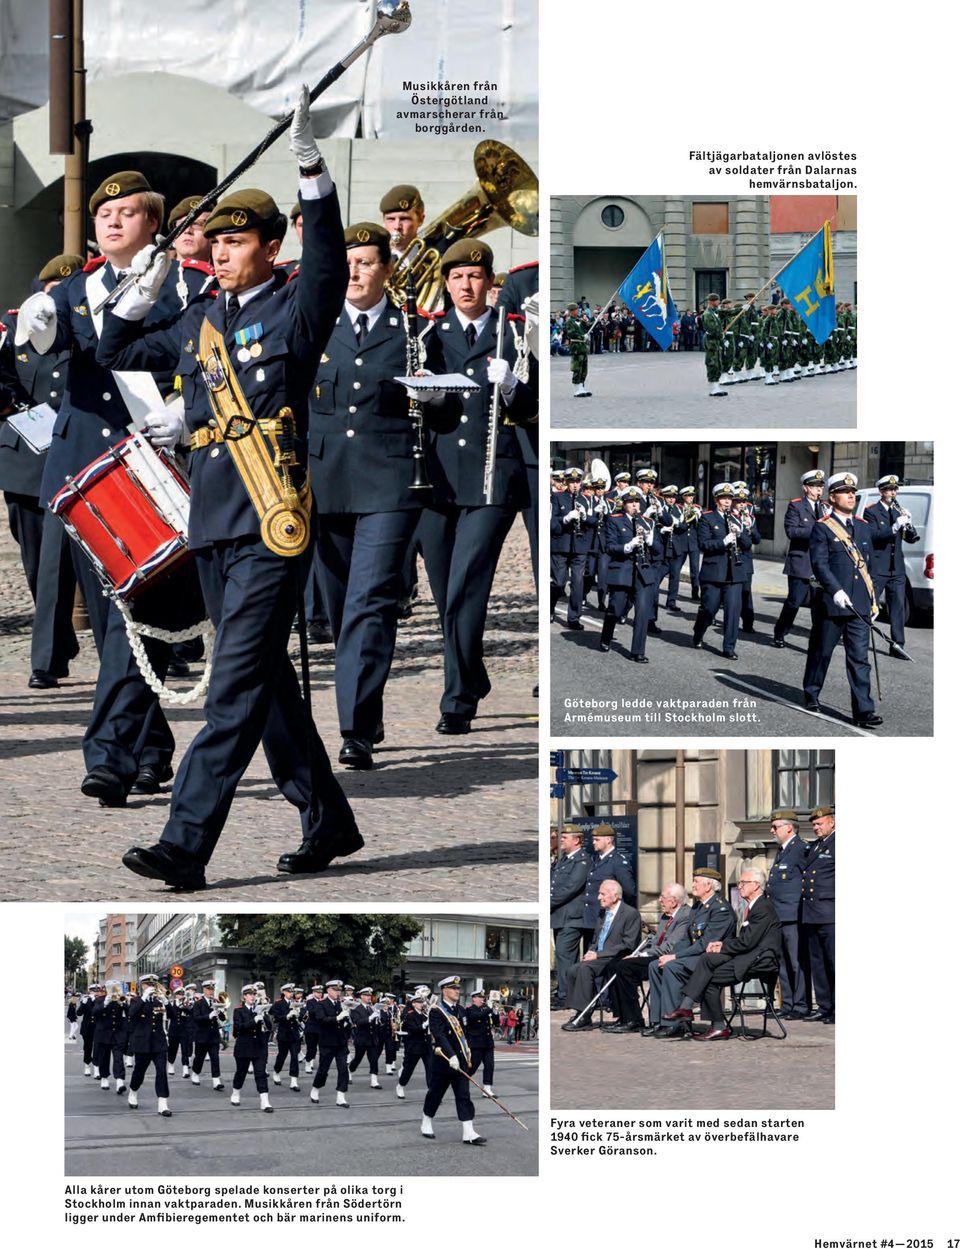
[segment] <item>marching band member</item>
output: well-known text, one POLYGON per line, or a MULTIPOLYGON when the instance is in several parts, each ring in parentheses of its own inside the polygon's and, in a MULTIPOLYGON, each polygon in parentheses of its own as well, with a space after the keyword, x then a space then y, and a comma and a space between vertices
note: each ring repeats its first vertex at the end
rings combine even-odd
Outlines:
POLYGON ((601 651, 609 652, 618 620, 623 619, 632 606, 634 614, 632 637, 629 656, 634 662, 648 663, 645 653, 647 635, 654 612, 660 576, 660 561, 663 549, 662 541, 656 522, 640 512, 644 495, 635 488, 630 488, 621 495, 621 511, 605 519, 605 545, 609 563, 607 575, 609 594, 599 645, 601 651))
POLYGON ((308 1006, 314 1013, 319 1031, 319 1054, 316 1073, 310 1095, 311 1102, 319 1103, 319 1089, 324 1087, 331 1062, 335 1062, 337 1070, 336 1103, 338 1107, 348 1108, 347 1092, 349 1084, 347 1054, 351 1028, 349 1007, 340 999, 344 983, 338 979, 330 979, 325 986, 325 997, 315 1006, 308 1006))
POLYGON ((83 1047, 83 1056, 84 1076, 91 1076, 93 1072, 93 1055, 95 1024, 93 1016, 93 1008, 97 1000, 103 996, 105 992, 104 986, 98 984, 94 984, 89 987, 89 993, 82 998, 77 1009, 77 1014, 80 1021, 79 1030, 83 1047))
POLYGON ((417 991, 403 1011, 401 1033, 404 1041, 403 1052, 403 1062, 396 1089, 396 1098, 405 1099, 405 1088, 412 1076, 418 1062, 422 1062, 426 1079, 429 1083, 432 1056, 431 1037, 427 1014, 428 1003, 427 996, 417 991))
MULTIPOLYGON (((755 526, 754 508, 750 498, 749 488, 746 482, 740 481, 732 483, 735 495, 731 510, 731 514, 745 530, 751 531, 754 547, 760 543, 759 533, 755 526)), ((752 593, 752 581, 754 573, 753 552, 752 547, 743 550, 742 557, 748 574, 742 588, 741 605, 741 627, 744 633, 754 632, 755 614, 752 593)))
POLYGON ((395 1074, 398 1049, 399 1014, 396 995, 391 992, 384 992, 380 998, 383 1038, 383 1051, 385 1062, 385 1074, 390 1075, 395 1074))
POLYGON ((281 997, 272 1006, 271 1013, 277 1024, 277 1054, 273 1069, 273 1083, 278 1086, 281 1082, 280 1072, 288 1054, 290 1058, 290 1089, 299 1092, 299 1052, 301 1040, 301 1007, 294 999, 295 986, 290 982, 281 986, 281 997))
POLYGON ((801 475, 802 496, 789 501, 784 518, 784 528, 789 544, 783 571, 787 574, 788 593, 774 628, 773 647, 780 649, 784 648, 786 638, 800 610, 809 601, 813 576, 810 560, 810 541, 814 525, 829 510, 821 501, 825 479, 823 469, 813 469, 801 475))
POLYGON ((129 1004, 130 1044, 135 1060, 128 1093, 128 1106, 133 1109, 138 1108, 138 1091, 142 1084, 148 1067, 152 1064, 155 1070, 155 1090, 158 1098, 157 1113, 164 1118, 172 1115, 168 1105, 169 1090, 166 1067, 167 1040, 165 1030, 166 1011, 164 994, 159 988, 158 978, 150 973, 139 977, 140 992, 131 996, 129 1004))
POLYGON ((903 543, 912 544, 919 542, 920 536, 913 524, 911 513, 896 502, 900 483, 897 475, 889 474, 876 481, 876 487, 880 493, 879 501, 868 505, 864 510, 863 518, 870 526, 873 549, 872 572, 877 604, 885 599, 890 623, 890 635, 894 644, 889 647, 890 656, 903 660, 906 654, 900 649, 905 641, 906 572, 903 553, 903 543))
POLYGON ((274 1113, 269 1101, 269 1090, 266 1068, 269 1040, 272 1024, 270 1002, 258 999, 262 994, 255 984, 248 984, 242 988, 242 1004, 235 1008, 233 1015, 234 1055, 236 1065, 230 1101, 232 1105, 240 1105, 240 1093, 251 1065, 253 1069, 255 1084, 260 1097, 260 1110, 266 1113, 274 1113))
POLYGON ((215 1091, 222 1091, 224 1087, 221 1079, 219 1055, 220 1051, 220 1025, 225 1019, 225 1009, 214 997, 215 981, 207 980, 202 983, 202 994, 194 1004, 191 1013, 194 1037, 194 1053, 191 1080, 194 1085, 200 1084, 200 1074, 205 1058, 209 1055, 212 1086, 215 1091))
POLYGON ((382 1024, 380 1009, 373 1004, 373 989, 367 986, 360 989, 360 1001, 350 1012, 350 1017, 354 1040, 354 1056, 349 1065, 351 1073, 357 1070, 365 1055, 368 1060, 371 1088, 379 1089, 383 1087, 379 1081, 379 1057, 382 1045, 382 1024))
POLYGON ((187 1003, 187 997, 184 989, 175 990, 172 999, 166 1003, 168 1026, 167 1075, 175 1074, 175 1067, 178 1051, 181 1056, 183 1078, 189 1078, 193 1038, 192 1029, 191 1007, 187 1003))
POLYGON ((76 994, 72 993, 69 998, 66 1016, 69 1026, 67 1041, 69 1043, 75 1043, 80 1024, 77 1013, 79 1000, 76 994))
POLYGON ((318 984, 311 986, 310 997, 305 1001, 304 1020, 305 1052, 305 1073, 312 1074, 321 1032, 319 1006, 324 996, 324 987, 318 984))
POLYGON ((551 618, 568 582, 570 583, 566 628, 573 631, 583 631, 584 627, 580 620, 584 591, 584 581, 588 555, 601 518, 581 495, 582 472, 574 466, 565 472, 566 492, 554 494, 551 499, 551 618))
POLYGON ((700 598, 700 554, 697 542, 697 534, 700 517, 702 516, 702 508, 695 502, 696 490, 694 486, 687 486, 680 491, 679 498, 685 522, 688 526, 687 537, 687 548, 689 560, 689 572, 691 587, 691 599, 697 602, 700 598))
POLYGON ((127 1002, 121 995, 119 981, 109 981, 106 986, 110 995, 99 996, 92 1007, 94 1026, 94 1044, 95 1058, 99 1073, 101 1089, 108 1089, 111 1065, 118 1095, 126 1089, 125 1076, 124 1053, 128 1038, 127 1002))
POLYGON ((493 1012, 486 1002, 483 990, 477 990, 471 996, 471 1003, 464 1011, 464 1028, 472 1057, 469 1073, 472 1075, 482 1068, 482 1083, 484 1092, 489 1095, 493 1095, 494 1047, 494 1039, 492 1023, 493 1012))
POLYGON ((707 629, 723 605, 724 618, 723 657, 732 660, 738 659, 735 648, 739 627, 743 586, 748 581, 749 569, 742 555, 754 544, 754 532, 729 516, 735 495, 732 484, 725 482, 713 486, 715 509, 704 513, 698 525, 698 547, 702 555, 700 575, 702 599, 694 625, 693 646, 700 650, 707 629))
POLYGON ((428 1012, 428 1022, 436 1056, 431 1065, 420 1130, 423 1137, 434 1140, 433 1120, 448 1089, 452 1088, 456 1104, 457 1116, 462 1124, 462 1143, 479 1146, 486 1145, 486 1139, 478 1134, 474 1127, 475 1110, 469 1091, 469 1082, 462 1073, 470 1070, 472 1055, 464 1030, 465 1013, 460 1004, 460 976, 445 977, 436 985, 441 998, 428 1012))

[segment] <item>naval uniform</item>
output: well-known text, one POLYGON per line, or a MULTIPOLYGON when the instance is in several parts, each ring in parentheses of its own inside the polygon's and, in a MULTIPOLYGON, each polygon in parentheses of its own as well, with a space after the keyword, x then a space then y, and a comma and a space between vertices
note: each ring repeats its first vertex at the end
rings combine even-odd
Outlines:
POLYGON ((658 589, 662 576, 663 541, 655 521, 645 519, 639 512, 633 517, 620 513, 607 517, 605 523, 605 544, 608 560, 607 580, 609 595, 601 635, 601 645, 610 645, 617 622, 633 608, 633 628, 630 649, 631 657, 644 657, 650 620, 655 619, 658 589), (644 540, 639 547, 627 553, 626 546, 637 536, 642 536, 644 540))
POLYGON ((471 1122, 476 1115, 470 1095, 470 1085, 464 1073, 471 1070, 472 1055, 464 1030, 465 1010, 458 1004, 440 1002, 429 1008, 428 1023, 432 1044, 447 1057, 435 1056, 428 1077, 428 1087, 422 1113, 431 1119, 435 1116, 448 1089, 453 1088, 458 1121, 471 1122), (461 1070, 455 1071, 450 1066, 446 1058, 457 1058, 461 1070))
MULTIPOLYGON (((533 420, 537 414, 536 362, 531 360, 531 380, 518 383, 510 402, 502 399, 492 504, 484 505, 483 476, 492 388, 487 381, 487 357, 496 351, 496 319, 491 308, 470 322, 453 307, 437 321, 437 332, 444 356, 444 372, 463 374, 480 384, 480 391, 464 396, 459 429, 437 441, 439 471, 434 483, 434 502, 424 511, 418 530, 428 577, 442 623, 444 642, 444 689, 439 711, 471 719, 491 686, 483 661, 483 639, 488 603, 500 552, 518 511, 531 505, 524 454, 515 429, 502 423, 506 415, 516 422, 533 420)), ((503 354, 510 367, 517 361, 512 335, 504 333, 503 354)))
POLYGON ((199 1076, 203 1066, 204 1059, 209 1055, 211 1075, 216 1082, 220 1080, 220 1017, 216 1012, 221 1008, 215 999, 202 996, 192 1005, 191 1016, 194 1042, 192 1071, 194 1075, 199 1076))
MULTIPOLYGON (((44 510, 40 495, 46 452, 35 453, 1 414, 0 417, 0 489, 4 492, 11 534, 19 545, 21 561, 35 607, 31 636, 31 669, 63 678, 80 647, 71 623, 76 579, 70 549, 72 544, 61 521, 44 510)), ((29 341, 15 345, 16 313, 9 313, 0 320, 0 411, 19 403, 34 406, 45 403, 56 411, 61 405, 70 352, 39 354, 29 341)))
POLYGON ((863 519, 869 524, 874 556, 871 569, 876 599, 878 606, 885 597, 890 626, 890 634, 894 642, 902 646, 905 638, 906 572, 903 553, 903 543, 914 544, 920 540, 920 535, 911 523, 894 532, 893 527, 902 511, 895 502, 889 507, 881 500, 865 507, 863 519))
POLYGON ((811 844, 803 873, 801 916, 801 934, 809 956, 811 980, 818 1010, 822 1015, 831 1019, 835 1014, 835 831, 811 844))
POLYGON ((864 569, 871 576, 873 567, 873 549, 870 526, 858 517, 844 518, 836 515, 837 522, 846 529, 850 541, 862 557, 863 569, 857 569, 845 543, 835 534, 825 518, 814 526, 810 546, 811 566, 819 584, 814 593, 812 626, 803 681, 803 692, 808 700, 816 701, 824 684, 832 655, 837 644, 843 639, 847 674, 854 719, 859 720, 873 713, 875 705, 871 696, 869 654, 870 626, 873 601, 863 576, 864 569), (837 607, 833 595, 843 588, 852 601, 853 609, 837 607))
POLYGON ((551 616, 569 580, 570 586, 567 613, 567 623, 573 625, 579 621, 583 602, 587 557, 595 538, 600 518, 588 500, 566 492, 552 495, 550 524, 551 544, 550 558, 551 570, 551 616), (570 516, 579 517, 579 522, 565 520, 570 516))
POLYGON ((379 1058, 383 1042, 383 1029, 379 1007, 360 1002, 350 1011, 350 1021, 353 1029, 354 1055, 349 1065, 351 1073, 357 1070, 364 1057, 368 1059, 369 1072, 371 1076, 379 1076, 379 1058))
POLYGON ((664 556, 665 573, 668 578, 665 605, 668 610, 676 608, 679 594, 681 573, 685 560, 691 554, 691 579, 693 575, 692 557, 691 536, 691 526, 684 520, 682 507, 677 504, 664 504, 659 523, 664 546, 664 556), (672 532, 663 535, 662 530, 664 523, 673 526, 672 532))
MULTIPOLYGON (((287 645, 311 551, 290 559, 268 549, 260 535, 260 521, 226 447, 212 440, 191 453, 189 545, 195 553, 206 608, 217 630, 204 724, 184 755, 173 787, 169 817, 160 839, 202 865, 211 859, 239 783, 261 741, 276 785, 300 813, 304 841, 319 850, 349 853, 363 845, 346 798, 334 776, 325 749, 305 709, 287 645), (311 816, 311 794, 317 799, 318 817, 311 816)), ((111 312, 105 318, 98 359, 120 369, 175 367, 181 377, 187 430, 213 432, 199 354, 200 330, 206 316, 222 336, 254 417, 271 419, 285 406, 292 408, 296 423, 295 449, 301 466, 306 460, 307 403, 321 354, 343 300, 347 279, 339 205, 331 183, 322 192, 318 180, 301 182, 304 248, 299 279, 288 284, 282 272, 252 290, 191 306, 183 315, 154 332, 111 312), (246 350, 241 334, 261 351, 246 350)))
POLYGON ((77 1010, 77 1016, 80 1021, 80 1034, 83 1047, 83 1062, 85 1066, 91 1065, 93 1061, 95 1022, 93 1015, 93 1007, 100 999, 91 996, 83 999, 79 1004, 77 1010))
POLYGON ((810 559, 810 541, 814 525, 829 509, 820 501, 811 501, 804 496, 789 501, 784 518, 784 528, 789 544, 783 570, 788 579, 788 593, 774 629, 774 637, 778 640, 785 639, 799 611, 808 602, 813 574, 810 559))
POLYGON ((299 1053, 301 1040, 300 1013, 301 1007, 292 1000, 282 998, 274 1003, 270 1012, 276 1023, 277 1031, 276 1038, 277 1052, 273 1069, 275 1073, 281 1072, 288 1053, 290 1058, 289 1073, 292 1080, 299 1076, 299 1053))
POLYGON ((304 1002, 305 1011, 304 1016, 304 1034, 305 1048, 304 1059, 308 1072, 316 1056, 321 1033, 321 1015, 319 1008, 325 998, 317 998, 311 995, 304 1002))
POLYGON ((165 1004, 158 996, 154 995, 149 999, 131 996, 128 1009, 130 1050, 134 1057, 134 1064, 129 1085, 130 1093, 136 1093, 142 1085, 148 1068, 152 1064, 155 1070, 155 1092, 159 1098, 168 1098, 169 1092, 166 1065, 167 1043, 165 1029, 165 1004))
POLYGON ((402 1034, 404 1039, 402 1068, 398 1080, 398 1085, 404 1087, 409 1083, 418 1062, 422 1062, 425 1076, 429 1084, 431 1064, 434 1058, 432 1049, 427 1011, 421 1012, 409 1005, 404 1011, 402 1021, 402 1034))
MULTIPOLYGON (((403 314, 384 296, 376 306, 363 312, 346 303, 331 333, 311 392, 309 444, 312 488, 318 517, 315 561, 320 587, 335 641, 335 684, 341 736, 372 742, 383 719, 383 694, 394 654, 404 561, 430 490, 412 489, 414 432, 406 388, 392 379, 407 372, 407 345, 403 314)), ((439 402, 423 404, 426 476, 432 482, 440 472, 430 431, 449 433, 459 422, 461 403, 452 393, 439 402)), ((424 368, 439 375, 445 368, 435 328, 428 331, 424 368)))
POLYGON ((492 1024, 493 1013, 489 1005, 477 1006, 471 1005, 464 1009, 464 1029, 472 1057, 469 1074, 474 1075, 482 1066, 482 1083, 487 1086, 493 1085, 495 1046, 492 1024))
POLYGON ((345 1008, 344 1003, 325 997, 318 1002, 314 998, 309 1018, 313 1019, 319 1046, 317 1068, 313 1081, 313 1088, 324 1087, 331 1063, 335 1063, 337 1071, 336 1090, 341 1093, 346 1093, 349 1086, 348 1045, 351 1034, 350 1020, 337 1018, 345 1008))
POLYGON ((267 1093, 269 1089, 266 1066, 270 1033, 270 1012, 263 1012, 259 1015, 251 1008, 244 1004, 234 1009, 233 1016, 234 1054, 236 1068, 232 1083, 233 1090, 241 1090, 248 1072, 252 1066, 257 1091, 261 1094, 267 1093))
POLYGON ((112 1074, 118 1082, 123 1082, 125 1074, 124 1061, 124 1052, 128 1039, 127 1006, 121 1002, 113 1002, 108 997, 95 1000, 91 1014, 94 1022, 94 1046, 96 1063, 101 1080, 106 1079, 111 1073, 112 1060, 112 1074))
POLYGON ((725 656, 734 655, 738 635, 744 586, 749 584, 751 566, 744 557, 756 540, 755 529, 740 528, 734 544, 725 544, 724 540, 729 532, 726 515, 717 509, 703 513, 698 526, 698 547, 702 555, 700 571, 701 602, 694 628, 694 643, 699 644, 722 604, 724 616, 723 651, 725 656))
POLYGON ((172 1065, 176 1063, 178 1051, 181 1056, 182 1067, 187 1071, 191 1060, 193 1036, 191 1005, 169 1001, 166 1006, 168 1029, 167 1064, 172 1065))

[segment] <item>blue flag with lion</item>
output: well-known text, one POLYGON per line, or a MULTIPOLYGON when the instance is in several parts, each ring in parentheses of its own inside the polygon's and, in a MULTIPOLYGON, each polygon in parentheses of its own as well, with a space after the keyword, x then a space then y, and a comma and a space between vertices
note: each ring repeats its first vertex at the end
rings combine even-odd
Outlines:
POLYGON ((673 326, 678 317, 677 311, 669 291, 662 241, 662 234, 658 234, 621 285, 618 292, 621 299, 632 310, 638 321, 662 350, 668 350, 673 344, 673 326))
POLYGON ((791 302, 811 331, 818 344, 823 344, 836 327, 836 303, 834 289, 832 246, 829 223, 825 225, 780 273, 778 281, 783 293, 791 302))

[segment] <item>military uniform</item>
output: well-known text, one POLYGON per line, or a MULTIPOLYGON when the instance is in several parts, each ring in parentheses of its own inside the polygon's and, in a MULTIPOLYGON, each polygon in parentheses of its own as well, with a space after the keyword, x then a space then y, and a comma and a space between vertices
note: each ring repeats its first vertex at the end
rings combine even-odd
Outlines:
POLYGON ((304 1003, 304 1016, 305 1068, 308 1073, 313 1070, 313 1064, 316 1057, 321 1033, 321 1013, 320 1008, 323 998, 318 998, 311 993, 304 1003))
MULTIPOLYGON (((538 423, 527 422, 515 428, 526 469, 530 504, 521 511, 527 531, 535 586, 539 592, 539 468, 538 423)), ((508 325, 518 334, 527 335, 528 325, 524 301, 537 295, 539 290, 539 263, 535 261, 513 267, 508 273, 497 302, 498 311, 502 306, 508 315, 508 325)))
POLYGON ((569 305, 567 311, 572 314, 565 319, 563 329, 563 337, 570 353, 571 378, 574 388, 574 397, 590 397, 591 392, 587 391, 585 385, 589 364, 589 345, 587 341, 584 327, 579 317, 576 305, 569 305))
POLYGON ((308 1010, 316 1028, 319 1048, 316 1073, 314 1077, 311 1100, 320 1100, 314 1094, 325 1085, 331 1063, 335 1063, 337 1071, 337 1105, 346 1105, 346 1095, 349 1085, 348 1046, 351 1034, 350 1018, 340 1018, 346 1009, 342 1000, 333 1000, 327 995, 322 1000, 308 1003, 308 1010))
MULTIPOLYGON (((261 1099, 261 1109, 268 1112, 272 1111, 268 1099, 269 1086, 266 1070, 271 1021, 269 1011, 256 1010, 245 1002, 235 1008, 233 1014, 234 1055, 236 1066, 232 1084, 231 1103, 237 1105, 239 1101, 239 1092, 242 1088, 248 1072, 252 1068, 256 1087, 261 1099)), ((252 996, 248 992, 244 997, 252 996)))
MULTIPOLYGON (((448 1089, 452 1089, 455 1099, 457 1116, 461 1123, 471 1123, 476 1115, 470 1095, 470 1085, 463 1072, 469 1072, 472 1064, 472 1053, 465 1034, 465 1011, 461 1005, 442 1000, 428 1009, 428 1025, 433 1045, 439 1052, 431 1065, 427 1093, 424 1101, 423 1112, 425 1119, 433 1120, 448 1089), (459 1072, 449 1065, 448 1059, 456 1059, 460 1067, 459 1072)), ((477 1143, 483 1143, 483 1137, 476 1137, 477 1143)))
MULTIPOLYGON (((680 496, 680 506, 685 517, 689 508, 693 507, 694 513, 685 522, 687 526, 686 541, 692 601, 698 601, 700 597, 700 555, 698 543, 698 530, 699 520, 702 515, 702 510, 698 504, 694 503, 695 491, 693 487, 682 490, 680 496)), ((682 560, 680 567, 682 572, 682 560)))
MULTIPOLYGON (((894 642, 902 646, 905 640, 906 574, 902 544, 915 544, 921 539, 912 523, 901 517, 901 510, 894 499, 888 506, 882 499, 865 507, 863 519, 868 523, 873 550, 871 569, 876 600, 878 605, 885 599, 890 623, 890 634, 894 642)), ((899 484, 896 477, 887 477, 877 482, 877 487, 882 489, 884 483, 899 484)))
MULTIPOLYGON (((786 844, 778 844, 774 862, 769 871, 767 893, 774 905, 781 924, 782 950, 779 976, 783 1014, 803 1014, 809 1010, 809 991, 805 966, 806 959, 801 959, 799 920, 803 883, 803 872, 811 846, 795 833, 786 844)), ((771 818, 796 818, 793 812, 774 813, 771 818)))
POLYGON ((551 536, 551 616, 569 580, 569 593, 567 613, 567 626, 578 626, 583 602, 587 556, 598 528, 599 518, 594 509, 579 496, 565 492, 554 494, 551 498, 550 532, 551 536))
POLYGON ((702 600, 694 626, 693 645, 700 647, 707 629, 716 616, 722 604, 724 615, 723 656, 736 659, 736 647, 742 603, 743 586, 749 582, 750 567, 742 556, 755 542, 753 529, 738 529, 728 523, 727 515, 719 510, 703 513, 698 526, 698 547, 702 556, 700 575, 702 600), (730 532, 735 534, 735 541, 731 545, 724 541, 730 532))
POLYGON ((557 979, 556 1000, 561 1006, 565 1003, 567 972, 578 961, 581 939, 581 920, 584 891, 591 864, 581 846, 573 854, 561 856, 551 868, 550 887, 551 925, 554 937, 555 971, 557 979))
POLYGON ((727 394, 719 384, 723 370, 723 320, 719 306, 719 296, 710 295, 703 313, 704 345, 707 381, 710 385, 709 393, 711 397, 719 397, 727 394), (714 307, 709 302, 713 301, 714 307))
MULTIPOLYGON (((803 681, 804 696, 809 710, 819 710, 819 697, 835 646, 843 639, 854 721, 859 725, 871 727, 882 722, 875 714, 870 688, 869 646, 871 617, 875 611, 875 597, 871 580, 874 557, 870 526, 858 517, 843 518, 837 513, 835 520, 845 531, 845 541, 832 528, 833 515, 826 517, 813 526, 810 545, 811 567, 819 585, 814 592, 811 633, 803 681), (839 605, 834 599, 842 590, 853 606, 839 605)), ((831 489, 836 482, 849 481, 855 488, 856 480, 851 474, 837 474, 830 479, 831 489)))
POLYGON ((170 1074, 179 1052, 184 1076, 188 1074, 192 1053, 193 1033, 191 1007, 183 1001, 172 1000, 166 1004, 167 1026, 167 1036, 168 1040, 167 1051, 168 1074, 170 1074))
POLYGON ((495 1046, 492 1024, 493 1013, 490 1007, 484 1003, 478 1005, 473 1002, 464 1009, 464 1029, 472 1057, 468 1073, 473 1075, 482 1068, 482 1084, 488 1089, 493 1086, 495 1046))
MULTIPOLYGON (((260 520, 237 469, 212 423, 198 345, 205 319, 220 334, 254 418, 273 420, 284 407, 292 413, 297 464, 306 462, 307 405, 322 350, 343 301, 346 278, 339 205, 329 176, 301 181, 304 245, 300 277, 289 284, 282 274, 246 291, 190 307, 183 316, 153 331, 112 311, 105 317, 98 359, 117 369, 175 367, 180 374, 187 429, 192 437, 189 546, 194 550, 207 610, 217 629, 205 724, 190 745, 176 776, 168 819, 158 847, 130 850, 123 860, 131 870, 190 888, 204 887, 203 868, 213 854, 240 780, 261 741, 278 788, 299 811, 304 842, 299 851, 281 858, 278 868, 287 871, 321 870, 335 857, 353 853, 364 845, 316 730, 307 714, 286 645, 310 553, 287 558, 268 548, 262 539, 260 520)), ((208 237, 261 224, 272 230, 279 215, 273 200, 259 192, 238 192, 222 200, 204 228, 208 237)))
POLYGON ((426 1011, 419 1011, 409 1004, 403 1011, 401 1027, 404 1040, 402 1065, 397 1087, 399 1096, 410 1080, 418 1062, 422 1062, 425 1078, 429 1082, 431 1064, 434 1058, 431 1043, 429 1024, 426 1011))
POLYGON ((353 1032, 354 1055, 349 1065, 349 1071, 356 1072, 365 1056, 367 1058, 372 1087, 379 1087, 379 1059, 383 1042, 383 1028, 379 1007, 362 1001, 353 1007, 350 1013, 350 1020, 353 1032))
POLYGON ((220 1017, 222 1009, 214 997, 201 996, 194 1003, 190 1011, 194 1038, 194 1047, 191 1082, 198 1084, 204 1060, 208 1055, 214 1088, 223 1088, 220 1078, 220 1017))
POLYGON ((279 1083, 279 1074, 282 1070, 284 1064, 289 1054, 289 1073, 291 1081, 291 1088, 298 1089, 299 1063, 299 1054, 301 1042, 301 1007, 291 999, 282 997, 272 1005, 271 1013, 275 1022, 277 1052, 273 1068, 274 1076, 274 1083, 279 1083))
MULTIPOLYGON (((789 502, 784 518, 784 528, 789 544, 783 571, 787 574, 788 594, 774 628, 774 645, 784 641, 800 609, 808 602, 813 575, 809 554, 811 537, 815 523, 828 511, 821 501, 802 496, 789 502)), ((802 475, 803 484, 822 485, 825 478, 821 470, 812 470, 802 475)))
POLYGON ((77 1010, 77 1015, 80 1022, 80 1033, 83 1049, 84 1075, 91 1075, 90 1067, 93 1061, 95 1024, 93 1013, 94 1006, 99 999, 93 995, 91 994, 80 1001, 77 1010))
POLYGON ((129 1084, 128 1104, 135 1107, 137 1103, 137 1093, 143 1082, 149 1066, 153 1064, 155 1071, 154 1085, 156 1094, 160 1100, 161 1114, 169 1115, 165 1100, 170 1096, 166 1067, 166 1055, 167 1045, 165 1029, 165 1004, 158 995, 154 994, 148 998, 131 994, 128 1010, 130 1050, 134 1057, 134 1065, 129 1084))
POLYGON ((819 1016, 832 1023, 835 1012, 835 831, 811 844, 803 873, 803 892, 800 918, 802 938, 806 945, 810 962, 811 977, 819 1016))
MULTIPOLYGON (((623 901, 632 906, 636 904, 636 883, 633 871, 627 858, 620 850, 613 847, 603 855, 594 852, 585 888, 581 926, 591 937, 602 912, 598 896, 602 883, 607 880, 615 880, 621 885, 623 901)), ((594 829, 595 835, 601 830, 594 829)))
POLYGON ((676 609, 679 592, 681 572, 683 565, 691 553, 691 527, 684 519, 683 510, 675 501, 669 502, 670 495, 668 491, 668 498, 664 499, 660 522, 660 529, 664 547, 664 559, 665 571, 668 578, 665 605, 667 609, 676 609), (663 533, 664 526, 669 527, 669 532, 663 533))
POLYGON ((759 362, 764 371, 766 385, 779 384, 780 342, 776 307, 769 305, 764 307, 758 329, 759 362))
POLYGON ((707 947, 712 941, 723 941, 735 929, 735 915, 731 907, 717 892, 703 902, 696 902, 691 909, 689 926, 686 939, 673 948, 674 958, 661 968, 657 959, 652 960, 649 969, 649 1012, 651 1025, 659 1024, 663 1017, 679 1007, 686 983, 707 947))
POLYGON ((116 1081, 118 1093, 122 1091, 125 1076, 124 1053, 128 1039, 127 1006, 121 1001, 113 1001, 107 996, 96 1000, 91 1011, 94 1024, 94 1043, 95 1061, 98 1068, 102 1086, 106 1086, 111 1070, 116 1081))
POLYGON ((629 658, 646 663, 645 650, 648 629, 656 611, 657 591, 661 578, 660 563, 663 552, 663 542, 656 523, 638 513, 632 517, 622 514, 607 517, 605 524, 605 545, 609 562, 607 574, 609 597, 600 640, 601 649, 609 650, 617 622, 633 607, 634 616, 629 658), (641 544, 630 551, 625 548, 639 537, 641 544))

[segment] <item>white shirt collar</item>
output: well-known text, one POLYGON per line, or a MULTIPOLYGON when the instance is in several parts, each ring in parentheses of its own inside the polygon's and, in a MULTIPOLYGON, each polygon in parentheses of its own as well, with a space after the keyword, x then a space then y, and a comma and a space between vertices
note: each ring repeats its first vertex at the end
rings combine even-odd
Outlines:
POLYGON ((264 282, 241 293, 231 292, 237 296, 241 309, 255 297, 273 285, 274 279, 272 276, 264 282))
POLYGON ((368 310, 361 310, 357 308, 349 301, 345 301, 344 310, 350 319, 351 325, 355 331, 357 319, 361 311, 365 311, 367 318, 367 331, 371 331, 388 304, 385 293, 378 303, 368 310))
POLYGON ((609 916, 612 921, 615 917, 622 903, 622 898, 612 907, 608 908, 604 913, 605 917, 609 916))
POLYGON ((475 327, 478 339, 483 331, 493 311, 489 306, 478 318, 472 320, 464 315, 459 309, 455 308, 453 310, 464 332, 469 324, 475 327))

